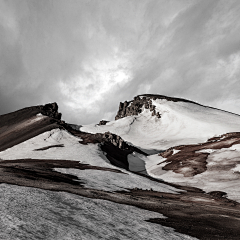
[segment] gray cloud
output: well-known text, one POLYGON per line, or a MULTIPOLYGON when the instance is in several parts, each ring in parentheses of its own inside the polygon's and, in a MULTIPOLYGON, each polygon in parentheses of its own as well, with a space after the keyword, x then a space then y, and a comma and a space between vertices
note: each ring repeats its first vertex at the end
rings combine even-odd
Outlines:
POLYGON ((96 122, 103 118, 112 119, 116 113, 120 101, 131 99, 137 94, 148 93, 155 93, 186 98, 208 105, 235 112, 240 114, 240 101, 239 97, 240 81, 240 1, 188 0, 163 1, 157 0, 118 0, 114 1, 108 0, 99 1, 93 0, 72 1, 58 0, 0 1, 0 115, 27 106, 57 101, 63 114, 63 118, 69 122, 82 124, 96 122))

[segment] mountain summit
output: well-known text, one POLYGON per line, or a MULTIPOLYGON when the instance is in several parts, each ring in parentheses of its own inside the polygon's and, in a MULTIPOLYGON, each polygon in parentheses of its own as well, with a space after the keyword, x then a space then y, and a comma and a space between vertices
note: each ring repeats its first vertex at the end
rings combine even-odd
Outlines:
POLYGON ((137 96, 131 101, 125 101, 124 103, 120 103, 119 109, 114 121, 109 122, 105 125, 85 125, 80 129, 84 131, 94 133, 102 133, 109 131, 121 136, 124 140, 144 149, 156 149, 161 150, 178 145, 204 142, 209 138, 230 132, 235 132, 240 131, 240 116, 229 112, 201 105, 197 103, 188 100, 177 98, 173 98, 160 95, 153 95, 147 94, 137 96))

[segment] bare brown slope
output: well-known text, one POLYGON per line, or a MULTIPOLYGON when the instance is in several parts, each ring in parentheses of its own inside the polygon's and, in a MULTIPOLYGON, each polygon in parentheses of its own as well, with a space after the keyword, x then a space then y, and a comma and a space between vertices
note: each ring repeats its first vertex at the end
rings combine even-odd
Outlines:
POLYGON ((0 116, 0 152, 15 145, 27 140, 40 134, 51 129, 58 128, 60 123, 61 115, 58 111, 58 107, 56 103, 51 103, 53 104, 49 104, 25 108, 11 113, 0 116), (34 121, 39 113, 46 116, 37 121, 34 121))

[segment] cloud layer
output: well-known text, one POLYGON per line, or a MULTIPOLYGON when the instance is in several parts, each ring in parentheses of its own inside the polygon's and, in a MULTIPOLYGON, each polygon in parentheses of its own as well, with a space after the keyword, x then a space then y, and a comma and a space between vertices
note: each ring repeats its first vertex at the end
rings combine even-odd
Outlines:
POLYGON ((226 1, 202 0, 178 0, 174 1, 160 0, 114 0, 85 0, 79 1, 51 0, 24 0, 0 1, 0 115, 23 107, 57 101, 64 118, 69 122, 81 124, 97 122, 102 119, 112 119, 117 111, 119 102, 132 99, 135 95, 145 93, 157 93, 165 95, 187 98, 201 103, 240 114, 240 100, 239 96, 240 82, 240 2, 230 0, 226 1))

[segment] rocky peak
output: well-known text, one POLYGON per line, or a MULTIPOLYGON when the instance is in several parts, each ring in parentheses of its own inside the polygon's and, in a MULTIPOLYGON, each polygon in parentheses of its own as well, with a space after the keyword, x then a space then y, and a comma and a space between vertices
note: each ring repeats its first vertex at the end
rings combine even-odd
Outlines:
POLYGON ((156 116, 157 118, 161 118, 161 116, 159 112, 156 112, 155 107, 152 103, 152 100, 160 99, 164 99, 168 101, 179 102, 186 102, 193 103, 199 105, 201 105, 197 103, 186 99, 179 98, 169 97, 163 95, 151 94, 146 94, 142 95, 139 95, 133 98, 135 99, 131 101, 125 101, 124 103, 120 102, 119 109, 117 114, 115 118, 115 120, 120 119, 118 118, 123 118, 127 116, 137 115, 142 112, 142 109, 143 105, 146 109, 150 109, 151 113, 152 111, 152 116, 156 116))
POLYGON ((52 103, 51 103, 41 106, 40 107, 41 113, 44 115, 60 120, 62 115, 62 114, 58 112, 58 106, 56 102, 52 103))
POLYGON ((143 96, 138 96, 134 97, 134 100, 128 102, 128 101, 123 102, 125 103, 120 102, 119 109, 117 114, 115 118, 115 120, 128 116, 137 115, 142 112, 142 108, 148 109, 152 112, 152 116, 156 116, 156 117, 160 118, 161 116, 159 112, 156 112, 155 107, 152 103, 153 102, 151 101, 156 99, 156 97, 154 97, 142 95, 143 96))

